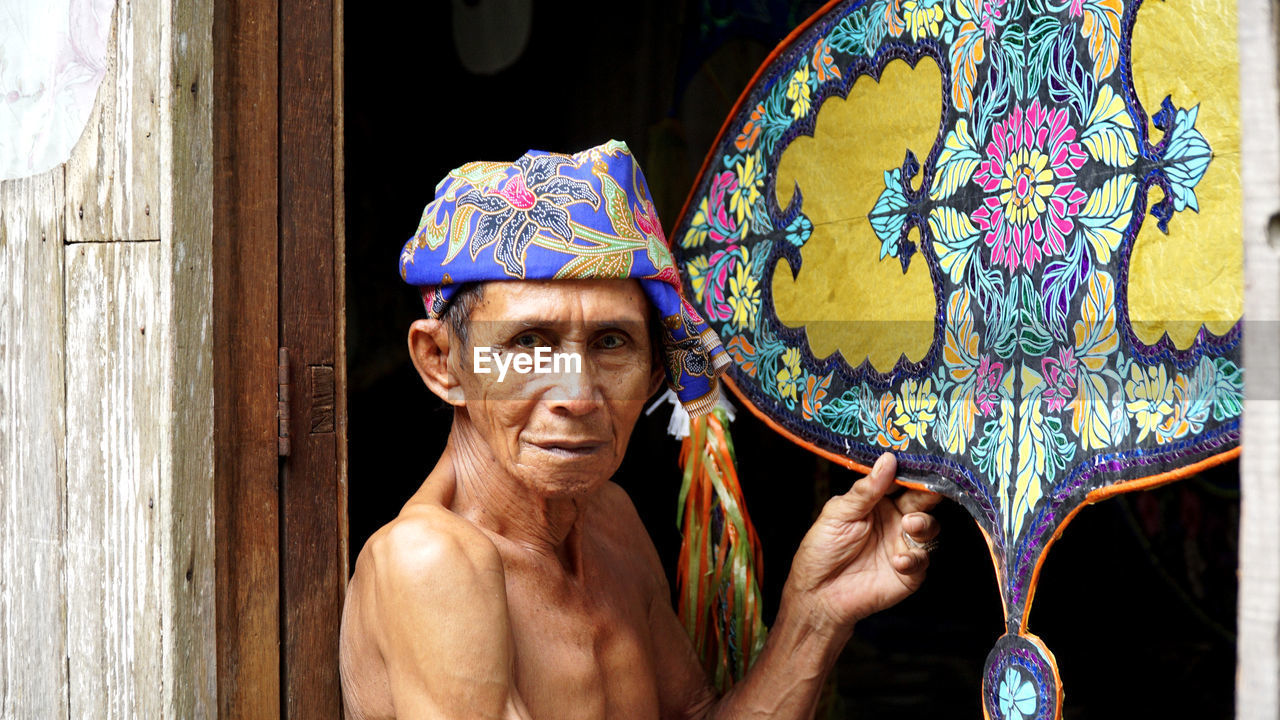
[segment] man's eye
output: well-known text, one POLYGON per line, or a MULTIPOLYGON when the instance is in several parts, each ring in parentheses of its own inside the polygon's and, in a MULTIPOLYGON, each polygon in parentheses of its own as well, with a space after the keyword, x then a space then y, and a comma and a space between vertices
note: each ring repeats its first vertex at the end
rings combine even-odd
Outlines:
POLYGON ((516 347, 531 349, 542 346, 549 346, 549 342, 539 334, 534 332, 527 332, 519 335, 514 338, 513 343, 516 347))
POLYGON ((601 337, 598 342, 599 346, 604 349, 616 349, 620 348, 626 344, 625 338, 620 333, 610 333, 601 337))

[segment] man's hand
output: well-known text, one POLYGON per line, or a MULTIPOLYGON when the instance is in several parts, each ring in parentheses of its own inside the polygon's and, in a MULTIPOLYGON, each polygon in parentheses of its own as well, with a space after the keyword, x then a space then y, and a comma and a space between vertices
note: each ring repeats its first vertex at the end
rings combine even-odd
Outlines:
POLYGON ((939 531, 936 520, 926 512, 938 502, 941 496, 911 489, 893 500, 883 497, 893 484, 897 460, 888 452, 879 457, 870 474, 854 483, 849 492, 831 499, 806 535, 795 556, 784 593, 783 603, 822 629, 838 636, 849 633, 857 621, 902 600, 921 586, 929 560, 928 553, 920 546, 934 539, 939 531), (908 533, 918 545, 912 546, 903 535, 908 533))
POLYGON ((893 483, 897 461, 888 452, 880 457, 870 475, 856 482, 848 493, 831 499, 800 545, 792 564, 776 621, 756 662, 743 680, 713 707, 693 706, 685 717, 723 719, 745 717, 766 717, 789 720, 812 719, 825 678, 859 619, 899 602, 921 585, 929 561, 924 548, 907 543, 904 532, 921 546, 938 535, 937 522, 925 512, 941 499, 930 493, 909 491, 892 500, 883 497, 893 483))

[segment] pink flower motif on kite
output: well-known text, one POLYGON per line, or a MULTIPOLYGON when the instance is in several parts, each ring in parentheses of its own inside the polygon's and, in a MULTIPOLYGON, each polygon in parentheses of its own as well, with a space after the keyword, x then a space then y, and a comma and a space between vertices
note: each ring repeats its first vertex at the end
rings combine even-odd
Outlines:
POLYGON ((729 206, 737 201, 739 182, 737 174, 729 169, 714 176, 710 191, 701 198, 690 227, 681 241, 682 248, 693 248, 701 246, 708 238, 717 243, 732 243, 739 235, 739 224, 734 214, 730 214, 729 206))
POLYGON ((730 274, 734 268, 736 256, 729 251, 721 250, 714 253, 710 258, 705 269, 701 267, 692 267, 690 273, 695 292, 701 297, 706 314, 716 321, 728 320, 735 313, 725 297, 725 289, 728 285, 730 274))
POLYGON ((713 241, 723 243, 736 233, 737 224, 733 216, 729 215, 727 208, 726 197, 738 190, 738 183, 737 176, 731 171, 726 171, 716 176, 713 180, 709 196, 710 201, 707 210, 710 222, 709 236, 713 241))
POLYGON ((1072 181, 1087 157, 1076 140, 1076 130, 1068 125, 1069 113, 1066 108, 1046 108, 1035 99, 1027 108, 1016 107, 1005 120, 995 125, 983 159, 973 179, 987 194, 982 204, 972 215, 973 222, 984 232, 984 241, 991 249, 991 261, 1014 271, 1020 266, 1027 271, 1033 270, 1043 257, 1063 254, 1066 239, 1074 228, 1074 219, 1088 195, 1072 181))
MULTIPOLYGON (((702 237, 692 239, 693 244, 700 244, 708 237, 715 243, 726 244, 727 248, 715 250, 709 258, 701 257, 688 269, 696 300, 701 302, 706 315, 717 321, 729 320, 736 311, 724 295, 742 252, 736 242, 739 226, 734 216, 728 209, 728 201, 739 189, 738 177, 734 171, 726 171, 714 176, 708 196, 701 200, 690 235, 700 233, 702 237)), ((684 247, 690 247, 691 238, 687 235, 684 247)))
POLYGON ((1077 361, 1072 347, 1066 347, 1059 351, 1058 357, 1046 357, 1041 360, 1043 376, 1049 388, 1045 393, 1046 405, 1047 410, 1051 412, 1059 412, 1076 397, 1076 377, 1077 361))
POLYGON ((1003 379, 1004 371, 1003 363, 991 361, 989 355, 982 355, 977 372, 974 396, 974 404, 979 414, 985 417, 993 414, 1000 401, 999 387, 1003 379))
POLYGON ((985 0, 982 6, 980 23, 985 35, 986 39, 994 39, 997 33, 996 23, 1002 19, 1002 10, 1006 0, 985 0))

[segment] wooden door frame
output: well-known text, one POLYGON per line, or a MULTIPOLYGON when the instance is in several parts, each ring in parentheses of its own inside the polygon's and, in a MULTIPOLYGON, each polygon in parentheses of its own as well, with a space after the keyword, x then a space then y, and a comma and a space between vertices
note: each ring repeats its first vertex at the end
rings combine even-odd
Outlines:
POLYGON ((346 422, 344 326, 342 150, 342 0, 216 0, 214 22, 214 248, 215 504, 218 708, 222 718, 341 717, 337 661, 337 633, 347 573, 346 422), (279 349, 288 348, 287 397, 280 395, 279 349), (283 457, 279 435, 288 432, 289 453, 283 457))
MULTIPOLYGON (((215 397, 215 509, 218 713, 223 718, 337 717, 336 633, 298 633, 298 618, 307 601, 320 606, 317 620, 302 614, 315 628, 333 623, 347 575, 347 484, 344 328, 342 126, 342 0, 214 0, 214 115, 213 342, 215 397), (306 401, 291 404, 292 458, 283 464, 277 453, 277 348, 299 317, 281 309, 281 266, 294 274, 312 272, 305 259, 279 252, 282 235, 333 240, 327 305, 332 333, 331 353, 295 347, 292 391, 306 401), (309 434, 313 406, 312 367, 333 368, 331 481, 319 503, 337 548, 328 559, 307 556, 305 517, 294 514, 316 506, 291 464, 310 450, 298 435, 309 434), (297 173, 297 164, 314 165, 299 138, 323 139, 327 127, 331 134, 330 172, 297 173), (294 671, 305 662, 315 671, 304 677, 294 671), (301 202, 282 216, 282 200, 301 202), (308 116, 320 97, 320 120, 308 116), (295 224, 282 233, 285 214, 295 224)), ((1275 650, 1280 604, 1274 592, 1278 576, 1275 473, 1277 467, 1275 397, 1248 403, 1244 422, 1251 449, 1242 460, 1241 608, 1237 716, 1275 718, 1279 656, 1275 650)), ((1276 159, 1280 154, 1280 131, 1276 122, 1276 31, 1267 4, 1251 0, 1240 5, 1242 88, 1250 87, 1242 114, 1245 186, 1256 190, 1245 199, 1247 303, 1253 318, 1274 322, 1280 311, 1275 288, 1279 258, 1267 241, 1269 219, 1278 213, 1276 159)), ((1280 341, 1272 330, 1245 334, 1245 358, 1272 358, 1280 341)), ((1253 386, 1276 386, 1274 365, 1247 361, 1253 386)))

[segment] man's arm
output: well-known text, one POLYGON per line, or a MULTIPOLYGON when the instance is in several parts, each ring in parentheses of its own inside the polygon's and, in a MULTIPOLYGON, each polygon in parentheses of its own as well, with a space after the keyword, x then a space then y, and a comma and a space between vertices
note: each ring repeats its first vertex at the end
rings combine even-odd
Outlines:
POLYGON ((401 517, 371 538, 352 582, 360 627, 371 630, 383 658, 396 717, 405 720, 420 718, 477 718, 511 720, 528 718, 513 683, 513 651, 502 565, 496 549, 483 534, 462 525, 442 511, 420 509, 401 517))
POLYGON ((782 608, 759 656, 744 680, 722 698, 717 699, 699 662, 688 636, 668 602, 657 612, 653 624, 660 687, 663 691, 664 720, 708 720, 712 718, 812 718, 825 678, 848 638, 826 637, 806 629, 808 624, 799 619, 792 619, 790 606, 782 608))
MULTIPOLYGON (((923 549, 909 547, 901 535, 904 531, 922 545, 938 533, 936 520, 924 513, 939 500, 937 496, 911 491, 894 500, 885 499, 896 470, 896 460, 886 453, 867 477, 857 481, 848 493, 831 499, 804 539, 795 556, 776 619, 758 659, 742 681, 716 703, 710 693, 686 692, 684 711, 678 717, 695 719, 772 718, 783 720, 813 717, 825 679, 859 620, 904 599, 922 584, 929 557, 923 549)), ((687 637, 668 603, 665 614, 655 625, 655 646, 669 659, 664 664, 691 672, 685 659, 693 656, 687 637)), ((687 681, 677 687, 690 687, 687 681)))

